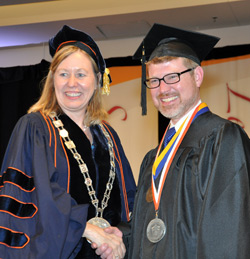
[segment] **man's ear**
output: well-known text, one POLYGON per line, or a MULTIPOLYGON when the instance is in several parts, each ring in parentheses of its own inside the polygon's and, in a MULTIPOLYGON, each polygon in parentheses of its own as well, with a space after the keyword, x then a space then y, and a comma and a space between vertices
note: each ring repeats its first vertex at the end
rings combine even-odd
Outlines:
POLYGON ((198 88, 199 87, 200 87, 203 81, 204 71, 202 67, 200 66, 199 66, 195 68, 194 73, 194 78, 198 88))

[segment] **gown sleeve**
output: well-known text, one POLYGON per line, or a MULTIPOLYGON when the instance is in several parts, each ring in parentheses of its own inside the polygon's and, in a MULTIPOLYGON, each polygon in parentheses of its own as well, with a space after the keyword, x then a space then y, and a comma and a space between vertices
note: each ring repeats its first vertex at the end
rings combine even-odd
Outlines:
POLYGON ((207 161, 201 161, 200 165, 203 165, 199 168, 207 182, 200 179, 200 189, 204 199, 198 229, 197 242, 197 258, 201 258, 208 259, 212 258, 243 259, 249 258, 250 252, 250 232, 249 228, 250 216, 250 183, 249 179, 250 169, 250 142, 248 137, 238 125, 227 124, 217 136, 214 146, 210 149, 210 155, 204 155, 207 161), (209 171, 209 177, 205 177, 204 173, 209 171))
POLYGON ((26 258, 70 258, 78 244, 85 229, 88 205, 77 205, 67 191, 68 171, 66 160, 62 153, 62 147, 55 149, 60 144, 52 140, 48 133, 48 128, 39 114, 28 114, 21 118, 17 124, 13 132, 6 151, 5 156, 1 170, 0 185, 0 257, 5 259, 26 258))

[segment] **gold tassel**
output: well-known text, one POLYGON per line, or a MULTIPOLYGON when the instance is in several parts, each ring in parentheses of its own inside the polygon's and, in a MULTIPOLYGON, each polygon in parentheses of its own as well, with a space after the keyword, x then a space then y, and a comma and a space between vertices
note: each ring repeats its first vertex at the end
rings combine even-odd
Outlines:
POLYGON ((108 68, 105 68, 105 71, 103 75, 103 81, 102 94, 106 94, 109 95, 110 93, 110 78, 109 74, 110 72, 108 68))

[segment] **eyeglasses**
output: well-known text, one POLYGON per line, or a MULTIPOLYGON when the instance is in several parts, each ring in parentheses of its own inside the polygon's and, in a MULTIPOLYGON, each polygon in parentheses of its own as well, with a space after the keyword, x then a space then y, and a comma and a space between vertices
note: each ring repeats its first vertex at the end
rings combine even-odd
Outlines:
POLYGON ((195 69, 195 66, 194 68, 190 68, 179 73, 173 73, 167 74, 162 78, 150 78, 146 80, 144 82, 147 87, 147 88, 152 89, 156 88, 160 86, 160 82, 163 81, 167 84, 174 84, 180 81, 180 76, 185 73, 189 72, 195 69))

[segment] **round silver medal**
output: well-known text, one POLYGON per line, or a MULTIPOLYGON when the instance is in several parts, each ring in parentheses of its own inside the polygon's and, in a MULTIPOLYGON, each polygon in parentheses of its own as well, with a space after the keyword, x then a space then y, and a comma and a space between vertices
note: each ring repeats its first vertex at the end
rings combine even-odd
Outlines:
POLYGON ((157 218, 156 218, 152 220, 151 220, 148 225, 147 228, 147 238, 148 238, 150 242, 155 243, 159 242, 164 236, 166 232, 166 227, 164 223, 161 219, 157 218))
POLYGON ((105 228, 110 226, 110 223, 108 221, 101 217, 93 217, 95 218, 90 218, 92 219, 88 220, 88 223, 92 224, 101 228, 105 228))

